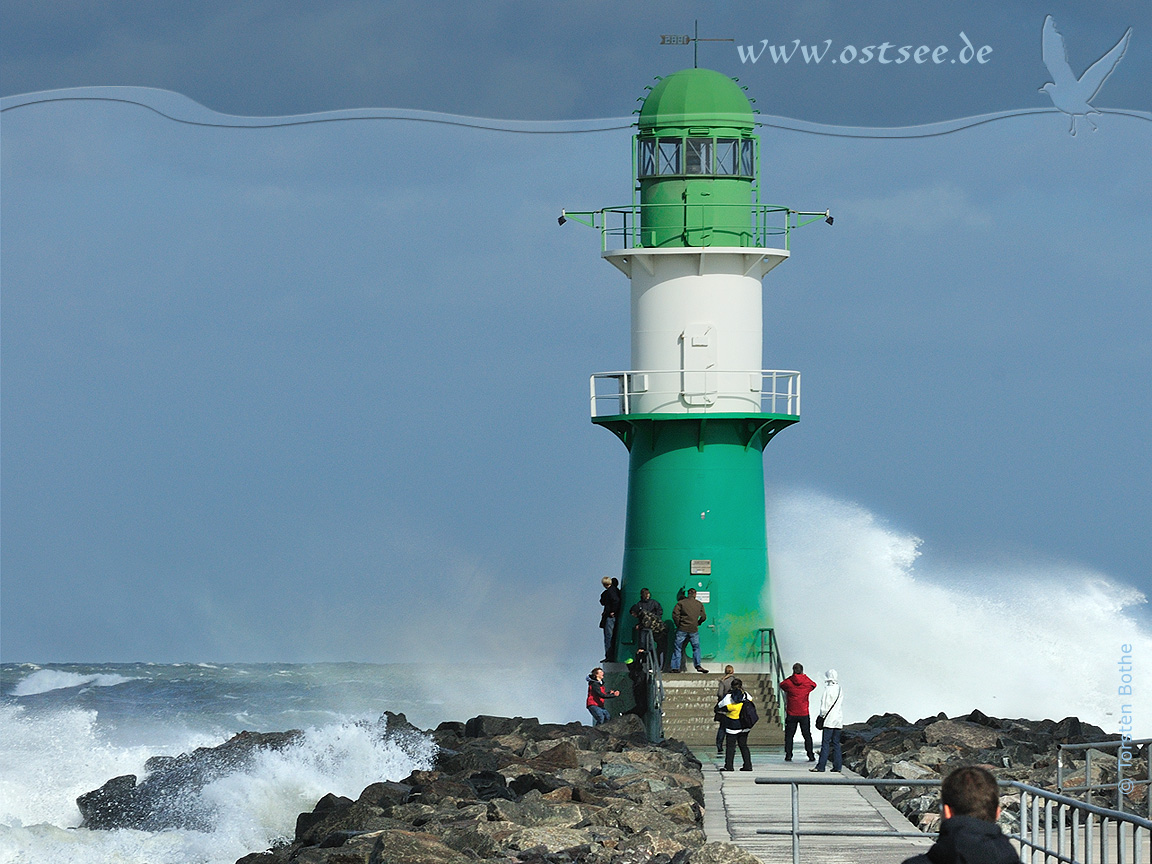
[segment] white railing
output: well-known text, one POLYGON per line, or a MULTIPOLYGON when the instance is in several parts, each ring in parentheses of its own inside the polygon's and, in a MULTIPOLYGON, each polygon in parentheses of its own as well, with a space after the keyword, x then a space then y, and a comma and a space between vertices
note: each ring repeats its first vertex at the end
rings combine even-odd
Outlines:
POLYGON ((633 370, 593 374, 590 379, 590 409, 592 418, 643 413, 682 413, 689 414, 757 411, 761 413, 800 416, 800 372, 787 370, 677 370, 633 370))
MULTIPOLYGON (((1140 864, 1147 859, 1152 821, 1134 815, 1099 807, 1016 781, 998 781, 1002 790, 1015 790, 1020 796, 1016 832, 1005 832, 1019 847, 1021 861, 1027 864, 1113 864, 1140 864)), ((844 827, 828 828, 826 817, 811 828, 801 829, 800 787, 838 786, 907 787, 940 787, 940 779, 906 780, 902 779, 757 777, 755 785, 789 786, 791 791, 791 827, 757 829, 757 835, 791 836, 793 864, 801 862, 800 838, 807 837, 922 839, 935 836, 926 832, 844 827)))

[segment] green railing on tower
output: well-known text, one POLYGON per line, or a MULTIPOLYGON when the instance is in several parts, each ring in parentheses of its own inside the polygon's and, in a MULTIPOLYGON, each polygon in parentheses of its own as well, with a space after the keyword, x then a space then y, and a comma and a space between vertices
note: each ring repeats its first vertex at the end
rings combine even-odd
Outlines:
POLYGON ((569 219, 600 231, 603 251, 636 248, 687 247, 790 248, 790 231, 823 219, 831 225, 830 211, 799 211, 783 206, 742 203, 712 203, 704 204, 685 202, 637 204, 603 208, 595 211, 561 211, 560 224, 569 219), (649 229, 642 222, 642 215, 666 210, 683 211, 686 241, 667 244, 652 236, 644 236, 649 229))

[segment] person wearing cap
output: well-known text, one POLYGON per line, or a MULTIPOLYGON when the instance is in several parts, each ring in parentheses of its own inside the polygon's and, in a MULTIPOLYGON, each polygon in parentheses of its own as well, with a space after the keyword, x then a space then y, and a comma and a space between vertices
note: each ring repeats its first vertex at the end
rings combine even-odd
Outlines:
POLYGON ((604 589, 600 597, 600 603, 603 607, 599 626, 603 630, 604 642, 604 659, 600 662, 610 662, 612 657, 612 643, 621 603, 621 593, 618 586, 618 579, 605 576, 600 580, 604 589))
POLYGON ((842 768, 841 736, 843 728, 843 707, 842 688, 838 681, 838 675, 836 669, 829 669, 825 674, 825 688, 821 698, 820 715, 822 719, 822 740, 819 758, 815 767, 811 768, 812 772, 825 772, 830 753, 834 772, 840 772, 842 768))

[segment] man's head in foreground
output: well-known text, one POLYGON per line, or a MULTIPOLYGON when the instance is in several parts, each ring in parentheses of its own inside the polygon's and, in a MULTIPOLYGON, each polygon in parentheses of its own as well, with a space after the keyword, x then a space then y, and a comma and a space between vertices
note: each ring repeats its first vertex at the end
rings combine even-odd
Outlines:
POLYGON ((945 819, 960 815, 981 819, 990 822, 995 822, 1000 813, 998 784, 994 776, 986 769, 975 766, 967 766, 955 770, 944 779, 941 789, 942 812, 945 819))

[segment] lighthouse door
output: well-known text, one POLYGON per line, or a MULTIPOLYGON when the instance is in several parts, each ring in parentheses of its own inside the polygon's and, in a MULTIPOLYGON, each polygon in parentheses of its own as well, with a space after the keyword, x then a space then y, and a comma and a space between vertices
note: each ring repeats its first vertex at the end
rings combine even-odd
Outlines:
POLYGON ((715 403, 717 386, 715 369, 717 356, 716 329, 709 323, 695 323, 689 325, 681 335, 681 348, 682 370, 681 397, 687 405, 707 406, 715 403))

